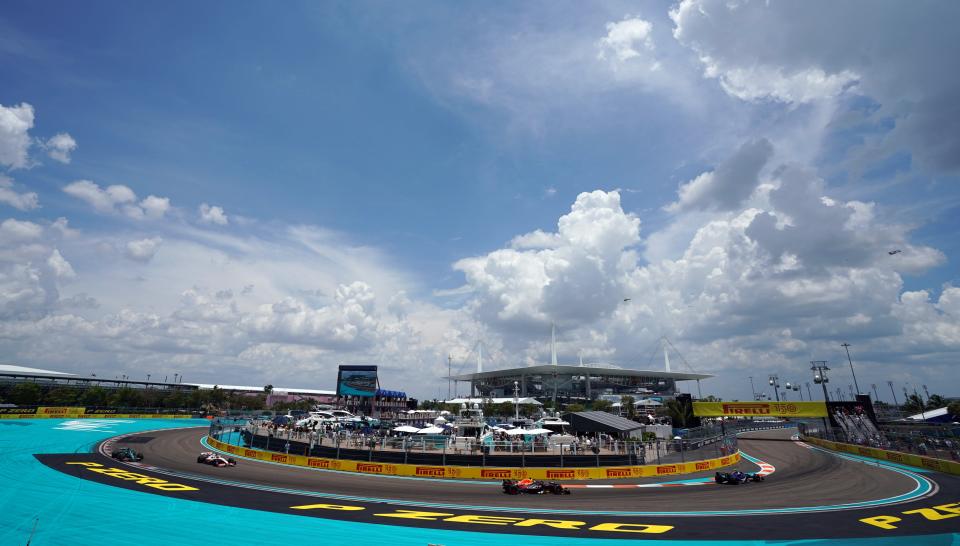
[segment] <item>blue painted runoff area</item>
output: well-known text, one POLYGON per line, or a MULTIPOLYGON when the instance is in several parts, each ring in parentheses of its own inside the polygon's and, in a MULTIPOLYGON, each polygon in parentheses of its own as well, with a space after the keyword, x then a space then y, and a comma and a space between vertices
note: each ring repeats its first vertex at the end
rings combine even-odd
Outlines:
POLYGON ((798 545, 901 546, 906 543, 927 546, 959 544, 955 535, 881 539, 770 541, 689 541, 591 539, 527 536, 440 530, 358 523, 272 513, 193 502, 119 488, 74 478, 44 466, 32 456, 38 453, 82 453, 90 451, 98 441, 117 435, 141 431, 208 425, 206 421, 171 420, 87 419, 79 420, 22 419, 0 421, 0 479, 4 485, 0 490, 0 544, 5 545, 71 545, 136 544, 140 546, 274 544, 341 544, 382 546, 387 539, 392 546, 460 545, 499 546, 510 544, 557 546, 593 545, 604 546, 648 545, 669 543, 696 546, 791 544, 798 545))

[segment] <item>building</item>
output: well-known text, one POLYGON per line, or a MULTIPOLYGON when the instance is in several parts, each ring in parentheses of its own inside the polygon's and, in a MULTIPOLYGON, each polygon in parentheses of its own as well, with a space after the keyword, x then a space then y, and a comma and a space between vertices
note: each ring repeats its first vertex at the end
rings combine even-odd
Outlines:
POLYGON ((673 398, 677 393, 677 383, 683 381, 696 381, 713 377, 707 374, 625 369, 610 365, 538 365, 527 367, 521 367, 451 376, 447 378, 458 383, 464 382, 469 384, 471 397, 512 398, 516 387, 517 396, 537 398, 542 401, 556 398, 563 401, 578 400, 592 400, 611 395, 619 396, 628 395, 638 399, 656 399, 673 398))
POLYGON ((20 383, 33 383, 42 388, 48 389, 65 387, 83 389, 98 387, 109 390, 125 388, 142 389, 152 389, 186 391, 193 391, 199 389, 197 385, 177 382, 155 381, 150 381, 148 376, 146 381, 139 381, 130 379, 126 376, 108 377, 99 377, 93 374, 89 377, 84 377, 69 373, 12 365, 0 364, 0 385, 14 385, 20 383))
MULTIPOLYGON (((19 383, 34 383, 42 389, 66 388, 86 390, 96 386, 109 391, 125 388, 191 393, 200 390, 210 390, 216 387, 223 391, 252 396, 267 394, 263 386, 183 383, 180 376, 176 382, 160 381, 149 381, 149 374, 146 381, 133 380, 126 376, 117 376, 113 378, 99 377, 92 373, 89 378, 69 373, 12 365, 0 364, 0 388, 10 388, 19 383)), ((287 403, 306 400, 316 404, 327 404, 352 408, 351 403, 357 403, 345 397, 338 397, 336 391, 295 387, 274 387, 267 397, 266 402, 267 408, 277 403, 287 403)), ((378 389, 374 397, 367 400, 367 407, 372 402, 374 415, 392 419, 399 411, 407 409, 408 401, 406 392, 378 389)))

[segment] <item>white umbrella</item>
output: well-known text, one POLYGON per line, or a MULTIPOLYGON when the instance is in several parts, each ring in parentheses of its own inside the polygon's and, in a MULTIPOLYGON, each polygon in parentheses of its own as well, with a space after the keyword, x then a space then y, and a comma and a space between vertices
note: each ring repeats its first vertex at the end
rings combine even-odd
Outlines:
POLYGON ((417 431, 418 434, 439 434, 443 433, 444 429, 435 426, 431 426, 417 431))
POLYGON ((505 434, 512 436, 515 435, 520 435, 530 433, 530 431, 525 429, 519 428, 514 428, 505 431, 505 434))
POLYGON ((393 431, 398 432, 411 433, 415 433, 419 432, 419 428, 407 425, 403 425, 394 428, 393 431))
POLYGON ((439 425, 447 422, 447 421, 448 420, 441 416, 434 419, 434 423, 439 425))

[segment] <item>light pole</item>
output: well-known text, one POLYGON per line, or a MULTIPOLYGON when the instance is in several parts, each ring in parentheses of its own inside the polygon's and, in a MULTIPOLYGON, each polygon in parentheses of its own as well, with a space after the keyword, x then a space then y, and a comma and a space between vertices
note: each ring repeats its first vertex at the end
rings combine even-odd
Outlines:
POLYGON ((887 383, 891 391, 891 392, 893 399, 894 405, 895 407, 899 407, 893 386, 893 381, 888 380, 887 383))
POLYGON ((756 393, 752 376, 749 376, 749 378, 751 386, 752 395, 754 400, 757 400, 757 393, 756 393))
POLYGON ((805 384, 807 389, 808 395, 808 400, 811 401, 813 400, 811 392, 811 389, 810 382, 806 382, 805 384))
POLYGON ((769 383, 774 389, 776 400, 778 402, 780 402, 779 389, 780 386, 779 381, 779 377, 774 374, 769 376, 769 383))
POLYGON ((792 383, 788 381, 785 386, 788 392, 791 390, 799 392, 800 400, 803 401, 802 392, 799 382, 794 382, 792 383))
POLYGON ((811 361, 811 369, 814 373, 814 383, 821 385, 823 389, 824 401, 827 402, 829 401, 826 384, 829 380, 826 373, 829 369, 827 366, 827 361, 811 361))
POLYGON ((514 392, 515 414, 515 420, 519 421, 519 383, 516 381, 514 381, 514 392))
POLYGON ((849 351, 850 344, 845 342, 841 345, 845 348, 853 379, 856 390, 856 394, 860 394, 860 390, 855 375, 851 357, 849 351))
POLYGON ((877 391, 877 385, 875 384, 871 384, 871 387, 874 393, 874 404, 879 399, 877 391))
POLYGON ((800 384, 798 383, 794 383, 793 387, 795 392, 796 391, 799 393, 800 401, 803 401, 802 389, 800 384))

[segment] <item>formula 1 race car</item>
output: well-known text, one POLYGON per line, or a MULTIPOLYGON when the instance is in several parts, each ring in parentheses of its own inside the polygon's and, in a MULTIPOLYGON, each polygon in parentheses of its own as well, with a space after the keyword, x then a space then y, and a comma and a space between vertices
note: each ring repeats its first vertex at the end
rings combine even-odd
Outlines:
POLYGON ((112 458, 122 461, 137 462, 143 460, 143 455, 128 447, 123 447, 111 452, 112 458))
POLYGON ((528 478, 520 481, 514 480, 502 480, 503 493, 512 495, 527 494, 554 494, 559 495, 566 494, 570 494, 570 490, 555 482, 536 481, 528 478))
POLYGON ((213 452, 202 452, 198 457, 197 462, 207 464, 218 467, 236 466, 236 461, 232 458, 227 458, 213 452))
POLYGON ((733 472, 715 472, 715 482, 718 484, 723 484, 738 485, 753 482, 760 482, 765 480, 764 476, 756 473, 753 474, 737 471, 733 472))

